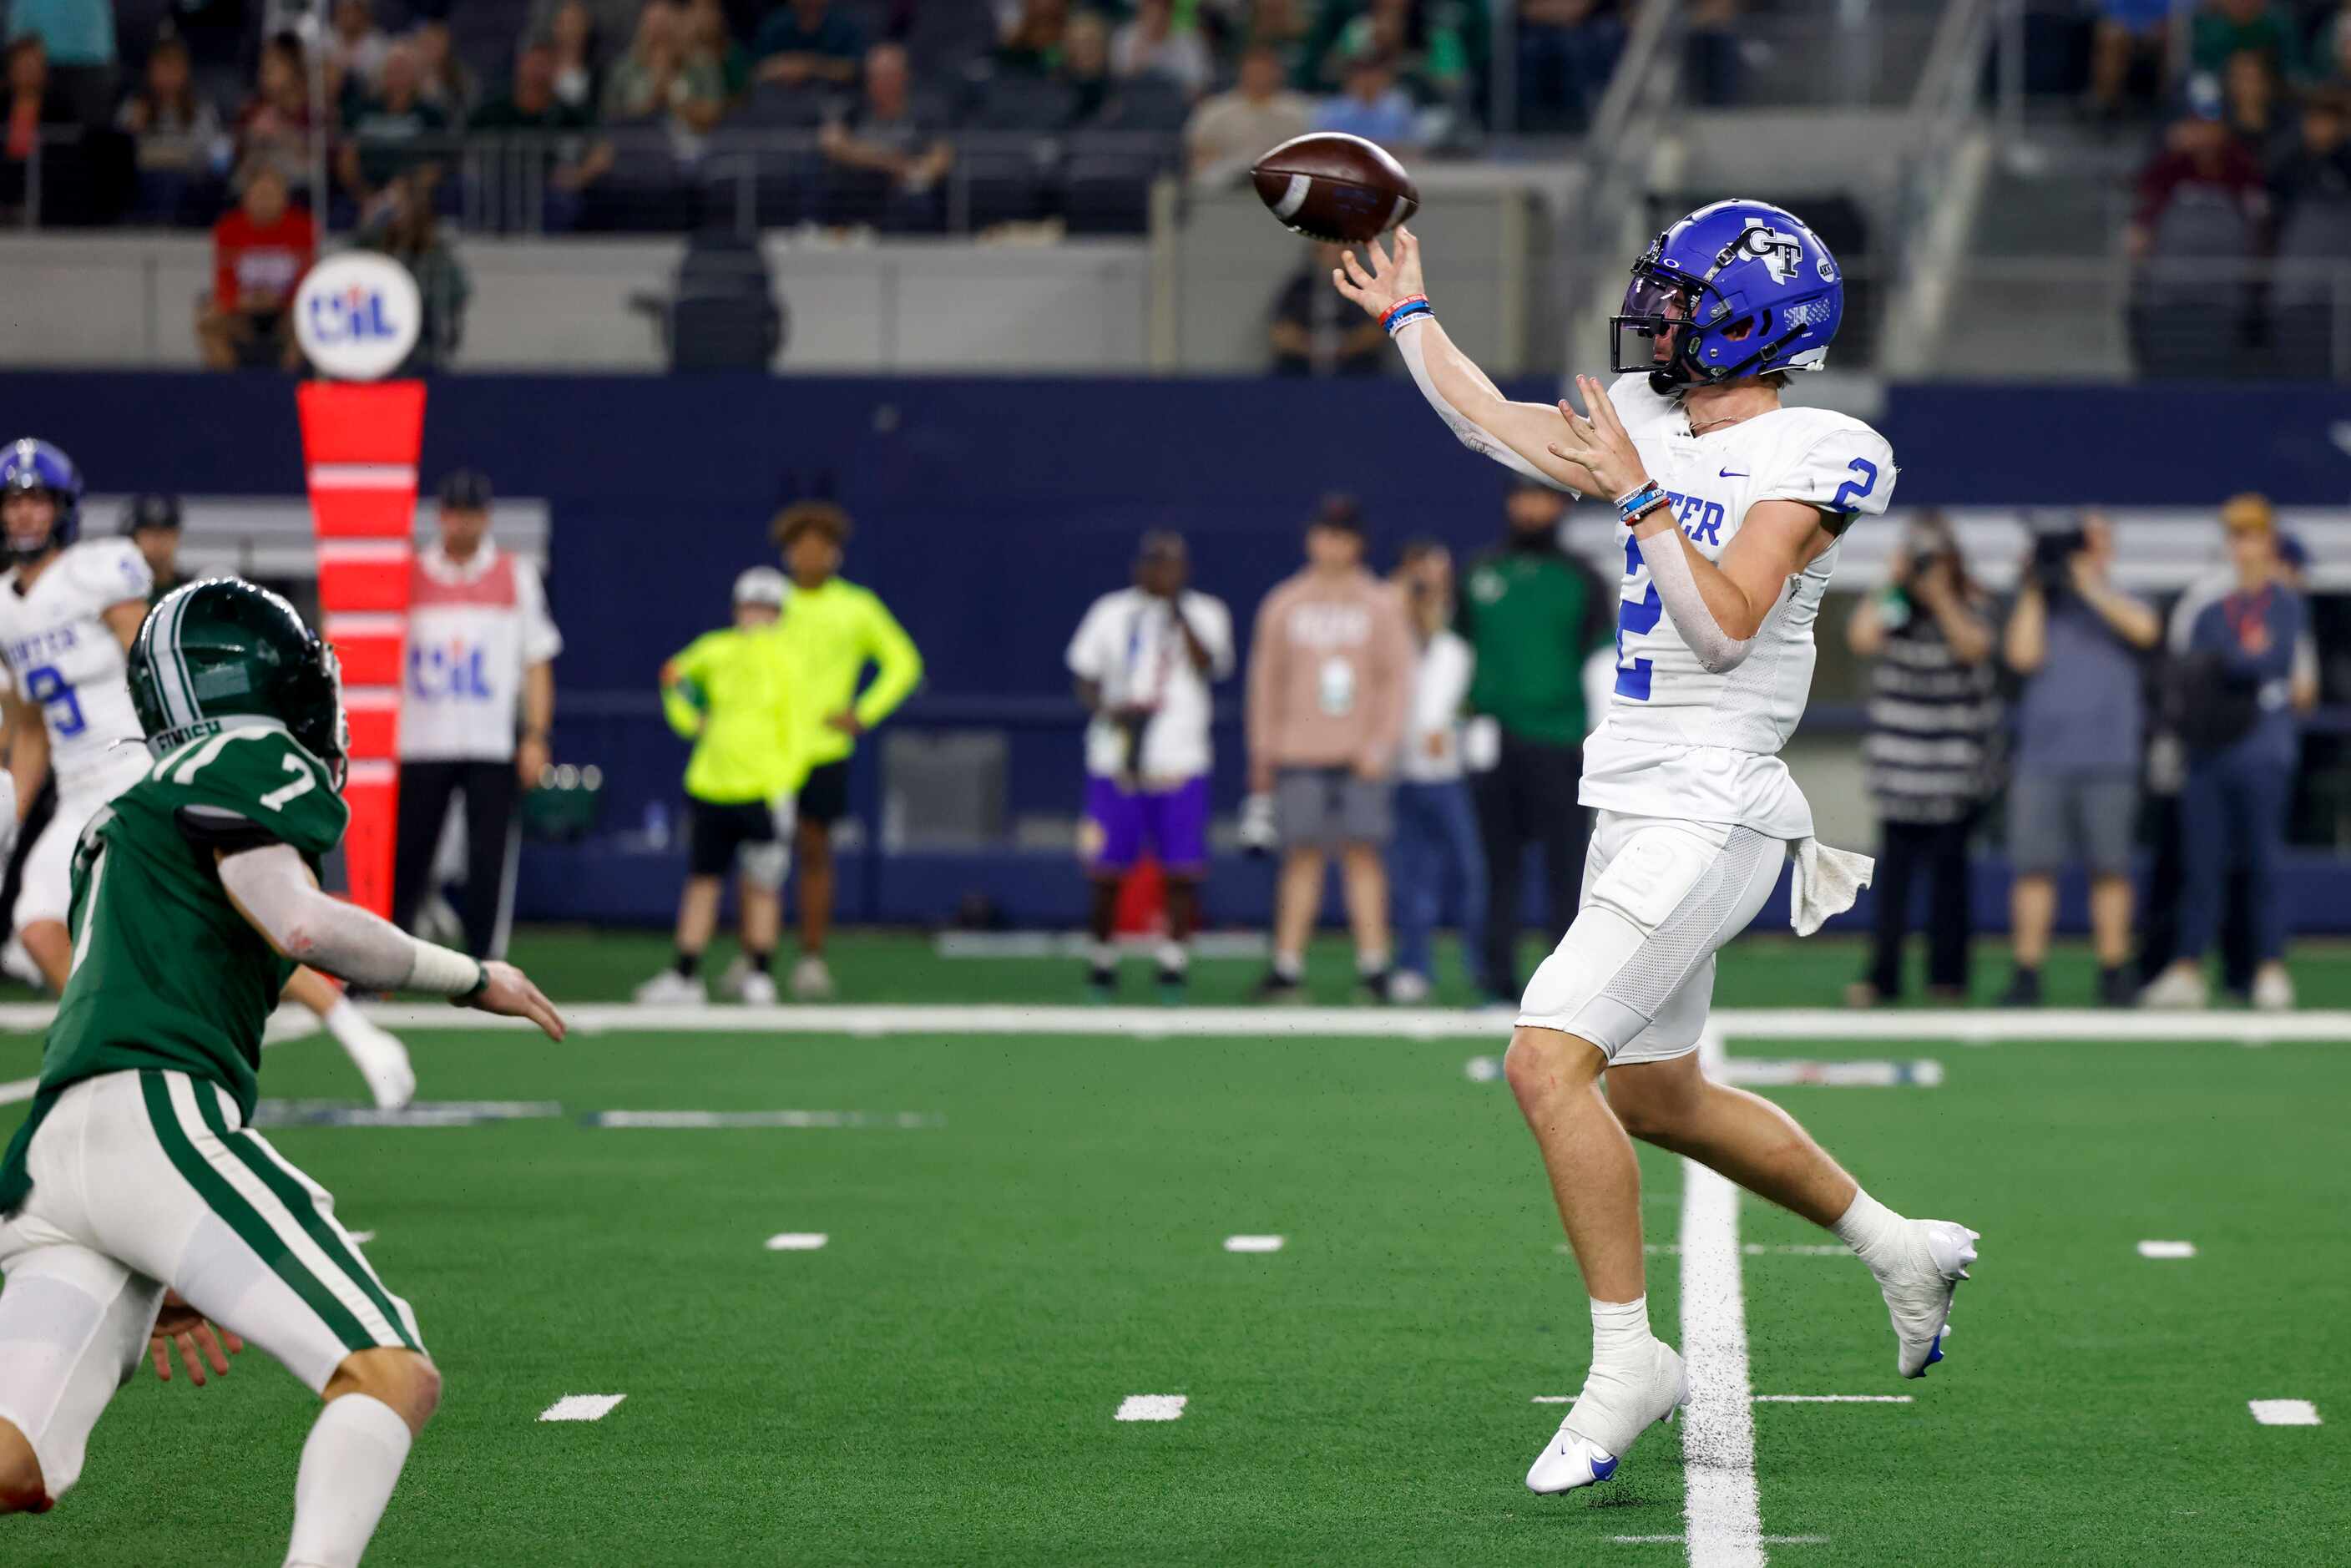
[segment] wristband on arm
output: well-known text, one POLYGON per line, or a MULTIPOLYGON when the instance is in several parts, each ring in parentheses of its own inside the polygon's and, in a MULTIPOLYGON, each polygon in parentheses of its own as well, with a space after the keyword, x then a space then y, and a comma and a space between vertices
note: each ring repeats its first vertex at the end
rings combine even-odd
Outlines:
POLYGON ((1414 294, 1397 300, 1381 316, 1381 325, 1392 337, 1407 321, 1424 316, 1433 316, 1433 308, 1425 294, 1414 294))

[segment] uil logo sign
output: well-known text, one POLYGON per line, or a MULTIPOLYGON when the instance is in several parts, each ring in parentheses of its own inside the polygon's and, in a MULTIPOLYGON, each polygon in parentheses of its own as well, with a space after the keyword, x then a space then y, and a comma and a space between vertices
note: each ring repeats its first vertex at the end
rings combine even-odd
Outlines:
POLYGON ((1774 283, 1786 284, 1793 280, 1803 255, 1802 243, 1796 235, 1761 225, 1751 225, 1718 257, 1718 267, 1741 256, 1762 260, 1774 283))
POLYGON ((408 269, 387 256, 352 251, 323 259, 305 277, 295 301, 295 326, 298 342, 319 373, 338 380, 377 380, 397 370, 414 348, 422 328, 422 300, 408 269))

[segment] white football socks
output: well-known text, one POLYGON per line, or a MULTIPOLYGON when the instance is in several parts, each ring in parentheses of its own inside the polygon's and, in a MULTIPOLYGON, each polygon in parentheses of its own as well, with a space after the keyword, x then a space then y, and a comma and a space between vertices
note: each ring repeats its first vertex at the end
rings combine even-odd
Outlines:
POLYGON ((1835 1235, 1849 1246, 1875 1273, 1900 1260, 1906 1220, 1857 1187, 1855 1199, 1832 1228, 1835 1235))
POLYGON ((321 1017, 321 1022, 333 1037, 350 1051, 356 1052, 369 1049, 374 1042, 366 1030, 367 1020, 347 996, 340 996, 321 1017))
POLYGON ((1593 1330, 1593 1362, 1596 1365, 1638 1360, 1652 1338, 1645 1295, 1630 1302, 1614 1303, 1593 1299, 1589 1301, 1593 1330))
POLYGON ((1157 950, 1157 963, 1160 968, 1176 974, 1186 973, 1188 967, 1189 951, 1186 944, 1171 939, 1162 941, 1157 950))
POLYGON ((398 1480, 413 1441, 408 1424, 390 1406, 364 1394, 349 1394, 327 1403, 306 1442, 298 1476, 295 1519, 285 1568, 357 1568, 398 1480))

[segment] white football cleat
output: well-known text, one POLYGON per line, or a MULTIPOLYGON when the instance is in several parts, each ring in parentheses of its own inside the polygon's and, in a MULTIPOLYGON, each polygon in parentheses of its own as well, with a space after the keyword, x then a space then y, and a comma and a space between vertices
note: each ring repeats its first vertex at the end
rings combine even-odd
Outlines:
POLYGON ((417 1086, 413 1068, 404 1043, 353 1009, 340 1009, 332 1023, 332 1032, 361 1074, 378 1110, 393 1111, 404 1109, 413 1102, 417 1086))
POLYGON ((680 974, 674 968, 667 968, 635 988, 632 998, 641 1006, 697 1007, 707 1005, 708 998, 701 982, 680 974))
POLYGON ((735 998, 742 1004, 751 1006, 774 1006, 778 1000, 778 988, 771 975, 767 972, 750 969, 747 966, 746 972, 736 988, 735 998))
POLYGON ((1648 1368, 1629 1376, 1594 1364, 1574 1405, 1555 1435, 1527 1472, 1526 1486, 1539 1494, 1559 1493, 1604 1481, 1616 1473, 1624 1454, 1652 1424, 1671 1421, 1688 1397, 1687 1377, 1682 1359, 1673 1348, 1652 1338, 1648 1368))
POLYGON ((1900 1265, 1876 1275, 1897 1337, 1897 1370, 1904 1378, 1924 1377, 1927 1368, 1943 1359, 1940 1343, 1949 1331, 1949 1313, 1958 1283, 1970 1278, 1968 1267, 1976 1260, 1979 1233, 1951 1220, 1911 1219, 1904 1221, 1907 1247, 1900 1265))
POLYGON ((2210 1005, 2207 982, 2201 972, 2190 967, 2174 966, 2166 970, 2140 992, 2138 1002, 2143 1009, 2201 1010, 2210 1005))
POLYGON ((790 985, 795 998, 805 1001, 820 1001, 830 999, 834 994, 834 983, 825 960, 820 956, 808 955, 799 958, 792 972, 790 985))

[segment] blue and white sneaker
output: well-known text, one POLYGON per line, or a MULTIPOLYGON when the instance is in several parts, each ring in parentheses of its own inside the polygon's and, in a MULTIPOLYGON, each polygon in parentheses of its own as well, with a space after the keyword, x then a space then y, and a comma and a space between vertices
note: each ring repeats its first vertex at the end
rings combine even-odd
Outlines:
POLYGON ((1626 1371, 1594 1364, 1574 1406, 1526 1476, 1526 1484, 1534 1493, 1562 1493, 1606 1480, 1616 1473, 1625 1452, 1650 1425, 1671 1421, 1689 1396, 1683 1360, 1673 1348, 1652 1338, 1647 1366, 1626 1371))
POLYGON ((1898 1264, 1876 1275, 1897 1337, 1897 1370, 1904 1378, 1924 1377, 1928 1367, 1944 1359, 1940 1343, 1948 1333, 1951 1306, 1958 1283, 1970 1278, 1969 1266, 1976 1260, 1979 1233, 1956 1222, 1933 1219, 1904 1220, 1907 1243, 1898 1264))

